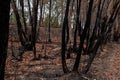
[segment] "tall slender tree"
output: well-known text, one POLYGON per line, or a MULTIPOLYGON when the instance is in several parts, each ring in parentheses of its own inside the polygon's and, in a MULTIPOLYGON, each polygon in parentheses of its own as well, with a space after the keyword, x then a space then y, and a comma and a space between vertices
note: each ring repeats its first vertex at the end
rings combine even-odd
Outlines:
MULTIPOLYGON (((27 30, 26 31, 27 27, 26 29, 27 24, 26 26, 25 15, 24 10, 25 8, 23 7, 25 7, 23 3, 25 2, 21 1, 20 2, 22 8, 22 12, 23 22, 25 27, 24 29, 22 23, 20 19, 20 15, 18 11, 18 9, 16 5, 15 0, 12 0, 12 7, 16 18, 18 33, 21 44, 23 48, 23 52, 26 51, 32 50, 31 51, 33 50, 34 54, 34 58, 36 58, 36 50, 35 45, 37 38, 37 22, 38 8, 39 0, 32 0, 30 3, 30 0, 28 0, 28 7, 30 20, 30 24, 31 28, 30 26, 31 32, 26 32, 27 30), (33 5, 31 9, 31 3, 32 1, 32 5, 33 5), (32 8, 32 12, 31 10, 32 8)), ((22 55, 24 53, 20 53, 22 57, 22 55)))
POLYGON ((68 38, 67 40, 68 36, 66 39, 66 29, 69 29, 65 27, 68 27, 68 16, 70 3, 70 0, 67 0, 66 5, 65 17, 64 18, 62 30, 62 41, 61 46, 62 52, 61 50, 62 60, 62 65, 64 73, 68 73, 69 71, 67 67, 66 60, 65 61, 66 48, 67 44, 66 46, 67 42, 68 38))
POLYGON ((49 5, 49 19, 48 32, 48 41, 50 44, 51 40, 51 34, 50 36, 51 30, 51 8, 52 0, 50 0, 49 5))

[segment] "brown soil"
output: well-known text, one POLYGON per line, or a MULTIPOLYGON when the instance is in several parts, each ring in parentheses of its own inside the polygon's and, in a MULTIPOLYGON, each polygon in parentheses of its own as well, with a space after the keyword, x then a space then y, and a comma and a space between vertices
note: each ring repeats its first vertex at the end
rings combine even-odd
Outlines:
MULTIPOLYGON (((33 58, 33 52, 31 51, 25 52, 23 56, 23 61, 18 61, 14 59, 11 54, 11 42, 9 42, 8 53, 8 55, 6 63, 5 80, 120 80, 120 44, 116 43, 110 43, 105 46, 102 52, 100 52, 100 55, 95 58, 89 71, 87 74, 87 75, 80 75, 76 73, 64 74, 62 70, 60 45, 61 47, 60 40, 61 40, 60 36, 61 29, 57 30, 52 29, 52 39, 53 43, 49 44, 44 43, 47 39, 48 38, 44 36, 48 35, 43 33, 44 31, 45 33, 45 29, 42 29, 41 32, 42 34, 40 34, 40 40, 41 42, 36 44, 37 54, 37 55, 39 58, 39 60, 34 61, 33 58), (82 78, 80 77, 82 76, 82 78)), ((19 52, 18 48, 20 45, 20 43, 16 42, 13 43, 14 47, 14 52, 16 56, 20 53, 19 52)), ((67 60, 67 64, 68 63, 70 67, 74 64, 70 64, 74 61, 70 60, 67 60)), ((9 38, 14 40, 17 38, 9 38)), ((15 34, 11 35, 14 36, 15 36, 15 34)), ((17 39, 16 41, 18 41, 17 39)))
MULTIPOLYGON (((36 55, 42 55, 38 58, 40 59, 36 61, 31 60, 33 59, 33 53, 31 52, 25 52, 23 56, 23 61, 18 61, 14 59, 11 55, 11 54, 8 53, 8 56, 6 64, 7 65, 6 68, 5 80, 62 80, 79 80, 81 76, 73 73, 65 75, 64 74, 62 70, 61 62, 60 49, 60 45, 50 44, 46 44, 47 49, 46 54, 47 55, 45 58, 45 51, 40 49, 42 47, 38 44, 37 43, 37 48, 38 54, 36 55), (39 51, 40 50, 42 51, 39 51)), ((97 56, 94 61, 87 75, 86 79, 91 80, 120 80, 120 48, 120 44, 113 43, 111 46, 111 44, 107 44, 103 50, 100 54, 100 56, 97 56)), ((70 63, 72 62, 67 62, 70 63)))

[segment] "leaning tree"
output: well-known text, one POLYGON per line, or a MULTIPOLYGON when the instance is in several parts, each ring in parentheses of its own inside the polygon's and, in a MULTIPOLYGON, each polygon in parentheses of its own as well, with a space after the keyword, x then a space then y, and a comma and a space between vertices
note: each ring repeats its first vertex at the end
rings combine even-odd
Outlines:
POLYGON ((61 47, 62 65, 64 73, 68 73, 72 71, 83 73, 87 73, 88 72, 91 65, 96 55, 98 50, 103 44, 104 43, 111 37, 111 32, 113 28, 113 24, 115 20, 120 9, 120 1, 118 0, 85 0, 87 1, 81 0, 76 0, 70 1, 72 0, 67 0, 66 4, 66 8, 64 20, 62 30, 62 43, 61 47), (72 13, 76 14, 73 16, 75 17, 74 24, 73 35, 70 41, 69 31, 70 25, 69 27, 70 22, 69 21, 70 18, 68 17, 70 12, 70 9, 69 9, 71 5, 69 5, 73 2, 75 2, 74 5, 75 12, 72 13), (67 63, 67 54, 73 54, 75 55, 71 56, 71 60, 75 60, 74 61, 70 63, 73 63, 73 67, 71 70, 71 65, 67 63), (83 68, 81 64, 83 56, 85 58, 85 60, 86 58, 87 55, 87 60, 86 59, 85 61, 83 68), (79 66, 81 67, 79 71, 79 66))
POLYGON ((9 19, 10 5, 10 0, 0 0, 0 29, 1 27, 0 32, 0 80, 4 80, 5 65, 7 54, 8 39, 9 27, 9 19))

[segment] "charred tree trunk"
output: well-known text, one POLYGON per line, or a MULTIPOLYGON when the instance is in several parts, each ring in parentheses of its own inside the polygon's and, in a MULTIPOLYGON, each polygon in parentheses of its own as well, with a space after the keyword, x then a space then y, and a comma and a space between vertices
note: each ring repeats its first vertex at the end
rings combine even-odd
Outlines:
POLYGON ((43 5, 44 1, 42 0, 41 0, 39 4, 40 4, 40 12, 39 19, 39 23, 37 35, 38 37, 36 38, 40 40, 39 37, 39 32, 40 34, 39 30, 40 32, 40 27, 42 26, 43 18, 43 5))
MULTIPOLYGON (((80 42, 79 40, 79 46, 76 52, 74 52, 78 54, 77 55, 74 66, 73 65, 73 70, 71 70, 77 72, 78 70, 79 64, 82 56, 81 56, 83 51, 84 51, 85 48, 85 51, 88 55, 89 57, 87 61, 87 65, 84 68, 83 67, 81 72, 85 74, 88 72, 91 65, 96 55, 98 50, 101 46, 108 38, 113 28, 113 24, 120 9, 120 1, 118 0, 116 0, 113 6, 111 8, 110 5, 113 2, 109 0, 100 0, 96 3, 98 4, 95 9, 96 10, 95 13, 96 19, 92 22, 91 20, 93 19, 91 19, 93 15, 92 16, 92 12, 94 14, 93 10, 94 8, 93 9, 94 4, 92 3, 97 2, 94 0, 89 0, 88 9, 86 17, 85 26, 83 29, 82 33, 78 28, 79 25, 81 29, 82 28, 80 23, 80 19, 78 18, 79 16, 80 7, 78 7, 77 8, 78 10, 76 12, 77 19, 76 20, 76 33, 73 34, 76 34, 78 32, 81 34, 79 36, 80 40, 79 38, 80 42), (87 41, 87 46, 84 48, 85 41, 87 41), (108 10, 109 10, 109 8, 111 11, 110 15, 108 10), (94 22, 94 26, 93 24, 94 22), (78 29, 79 31, 77 31, 78 29), (89 34, 90 33, 92 34, 89 34)), ((67 31, 68 30, 70 30, 66 27, 68 27, 68 20, 69 6, 70 0, 67 0, 66 10, 63 24, 62 33, 62 53, 61 51, 62 59, 62 63, 63 71, 66 73, 70 72, 69 71, 68 67, 67 69, 66 58, 66 52, 70 52, 71 48, 70 49, 70 50, 66 48, 68 47, 67 40, 69 40, 67 36, 68 36, 67 31)), ((77 41, 77 39, 74 35, 74 39, 76 39, 77 41)), ((80 0, 76 1, 78 2, 80 0)), ((74 42, 73 45, 75 44, 74 42)), ((78 6, 78 4, 76 5, 78 6)), ((117 32, 116 33, 117 35, 117 32)))
POLYGON ((62 60, 62 65, 64 73, 68 73, 69 71, 67 67, 65 58, 66 50, 66 46, 67 48, 66 43, 67 45, 66 40, 66 29, 68 28, 66 28, 68 25, 68 16, 69 10, 70 0, 67 0, 66 7, 65 15, 62 29, 62 42, 61 46, 62 52, 61 50, 62 60))
POLYGON ((32 15, 31 11, 30 0, 28 0, 28 4, 29 14, 30 18, 29 19, 29 23, 32 27, 33 26, 32 21, 32 15))
MULTIPOLYGON (((81 0, 77 0, 77 5, 76 16, 77 14, 76 19, 76 25, 75 29, 74 36, 73 48, 77 49, 76 48, 77 46, 76 39, 77 41, 77 31, 78 33, 79 34, 80 34, 81 30, 81 25, 80 16, 80 12, 81 0)), ((81 35, 79 35, 79 36, 80 36, 81 35)))
POLYGON ((17 7, 16 8, 16 4, 14 0, 11 0, 12 7, 14 12, 17 23, 17 28, 18 26, 17 30, 18 28, 18 33, 20 41, 22 46, 25 46, 25 42, 27 39, 26 35, 23 30, 22 25, 20 19, 20 18, 17 7))
POLYGON ((92 8, 94 0, 90 0, 89 5, 88 11, 87 14, 87 19, 85 25, 85 27, 81 35, 80 39, 79 50, 77 54, 76 60, 73 68, 73 71, 78 71, 79 64, 81 56, 82 50, 83 50, 83 46, 86 36, 87 32, 90 27, 91 17, 92 12, 92 8))
POLYGON ((40 14, 39 21, 39 25, 41 28, 41 23, 43 19, 42 20, 43 12, 43 2, 45 1, 41 0, 40 5, 40 14))
POLYGON ((49 9, 49 20, 48 33, 48 42, 51 43, 52 42, 51 39, 51 34, 50 36, 51 30, 51 5, 52 1, 50 0, 49 9))
MULTIPOLYGON (((37 38, 37 34, 36 36, 37 32, 37 29, 36 31, 37 27, 37 21, 38 9, 38 5, 39 1, 37 0, 33 0, 33 4, 31 5, 33 5, 32 12, 31 11, 30 1, 28 0, 28 2, 29 14, 30 18, 31 32, 27 33, 26 31, 28 30, 24 30, 24 29, 20 20, 20 16, 17 9, 16 4, 14 0, 12 0, 12 4, 13 10, 14 11, 17 23, 18 31, 19 38, 23 49, 22 48, 23 51, 21 52, 28 51, 33 51, 34 53, 34 58, 36 58, 36 50, 35 45, 37 38)), ((24 4, 23 3, 25 2, 21 1, 20 2, 22 9, 22 15, 25 28, 27 25, 26 24, 25 17, 24 8, 24 4)))
POLYGON ((20 0, 20 4, 22 9, 21 8, 22 13, 22 17, 24 25, 25 33, 27 33, 27 27, 25 15, 24 8, 24 0, 20 0))
POLYGON ((10 5, 10 0, 0 0, 0 29, 1 27, 0 32, 0 79, 3 80, 4 80, 5 66, 5 65, 7 54, 8 39, 9 29, 9 19, 10 5))
MULTIPOLYGON (((95 45, 93 46, 91 46, 93 48, 91 49, 92 51, 88 50, 88 53, 90 53, 90 58, 86 67, 85 66, 85 71, 84 69, 83 73, 87 73, 88 72, 91 65, 96 55, 98 49, 104 42, 108 36, 109 32, 110 31, 112 31, 109 29, 112 29, 112 26, 114 22, 117 15, 118 11, 120 8, 119 1, 118 3, 114 5, 112 13, 110 17, 111 18, 105 17, 104 17, 101 23, 101 28, 99 30, 101 31, 99 36, 98 37, 97 41, 95 43, 91 42, 90 44, 94 45, 93 44, 95 45)), ((100 24, 100 21, 98 21, 97 25, 98 24, 100 24)), ((94 35, 94 32, 91 38, 92 39, 94 35)), ((99 11, 99 6, 98 7, 98 13, 99 11)), ((102 18, 100 17, 98 17, 98 19, 102 18)), ((98 15, 101 16, 102 16, 102 14, 98 15)), ((101 3, 100 1, 99 5, 101 4, 101 3)), ((100 11, 103 11, 101 9, 100 9, 100 11)), ((89 47, 90 49, 90 45, 89 47)), ((100 12, 101 13, 103 12, 100 12)), ((97 19, 96 20, 97 22, 97 19)), ((96 28, 96 25, 95 26, 96 28)))
POLYGON ((34 54, 34 58, 36 58, 36 49, 35 45, 37 38, 37 34, 36 36, 37 30, 36 31, 37 27, 37 18, 38 10, 38 6, 39 0, 33 0, 33 5, 32 18, 33 22, 32 31, 32 38, 31 45, 33 45, 33 49, 34 51, 33 50, 34 54))

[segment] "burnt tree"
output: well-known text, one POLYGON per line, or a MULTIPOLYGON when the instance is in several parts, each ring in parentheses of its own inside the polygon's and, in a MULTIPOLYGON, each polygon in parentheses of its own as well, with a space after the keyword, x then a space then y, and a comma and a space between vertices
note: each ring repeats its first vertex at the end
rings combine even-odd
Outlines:
POLYGON ((17 8, 15 0, 12 0, 11 5, 12 3, 12 6, 15 16, 17 24, 18 33, 19 37, 22 47, 21 50, 22 48, 22 53, 20 53, 20 55, 21 57, 25 50, 26 51, 33 51, 34 53, 34 57, 36 60, 36 50, 35 45, 37 38, 37 20, 38 10, 38 6, 39 0, 35 0, 31 1, 33 2, 32 5, 33 3, 32 12, 31 10, 30 1, 28 0, 28 6, 29 14, 30 20, 29 18, 30 22, 30 30, 28 30, 27 25, 25 20, 24 7, 24 1, 20 1, 20 3, 22 10, 21 9, 22 13, 22 17, 24 25, 22 25, 22 23, 20 19, 21 19, 20 16, 19 11, 18 13, 18 8, 17 8))
MULTIPOLYGON (((62 52, 61 50, 62 60, 62 65, 64 73, 68 73, 69 71, 67 67, 65 56, 66 52, 66 48, 68 41, 68 35, 66 38, 66 29, 69 29, 67 28, 68 26, 68 16, 69 10, 70 0, 67 0, 66 7, 65 15, 62 29, 62 41, 61 46, 62 52)), ((67 31, 68 33, 68 30, 67 31)))
POLYGON ((73 37, 73 42, 71 42, 71 45, 73 45, 73 47, 68 48, 68 44, 69 45, 66 41, 70 39, 67 36, 67 31, 69 31, 68 25, 67 25, 69 21, 68 22, 68 18, 69 8, 70 0, 67 0, 66 9, 63 25, 62 32, 62 48, 61 46, 62 52, 62 61, 63 71, 66 73, 70 72, 67 66, 68 64, 66 63, 67 57, 66 59, 66 54, 71 53, 76 53, 75 63, 74 61, 73 69, 70 71, 76 72, 84 73, 84 74, 88 72, 91 65, 96 55, 98 50, 107 40, 108 39, 113 28, 113 24, 115 20, 120 9, 120 1, 118 0, 114 1, 114 4, 112 1, 106 0, 102 0, 94 1, 96 0, 91 0, 87 2, 86 3, 87 7, 86 16, 86 20, 84 22, 85 24, 83 28, 81 22, 82 22, 80 14, 81 14, 80 10, 83 9, 80 7, 84 6, 80 3, 84 1, 83 0, 79 0, 75 1, 77 2, 76 16, 75 25, 74 35, 75 34, 73 37), (83 67, 81 71, 78 71, 79 67, 80 64, 82 59, 82 55, 86 55, 87 53, 88 58, 85 64, 87 65, 83 67), (77 37, 79 37, 79 44, 76 44, 77 37), (111 13, 108 12, 108 10, 111 10, 111 13), (111 7, 110 3, 114 5, 111 7), (80 35, 75 35, 78 33, 80 35), (94 4, 97 3, 97 5, 94 4), (94 9, 95 11, 95 12, 93 11, 94 9), (94 17, 96 18, 91 18, 94 17), (70 49, 72 50, 69 50, 70 49))
POLYGON ((51 29, 51 12, 52 0, 50 0, 49 5, 49 19, 48 32, 48 42, 51 43, 51 35, 50 37, 51 29))
POLYGON ((0 80, 4 80, 5 65, 7 54, 8 39, 9 29, 9 19, 10 5, 10 0, 0 0, 0 29, 1 27, 0 32, 0 80))

